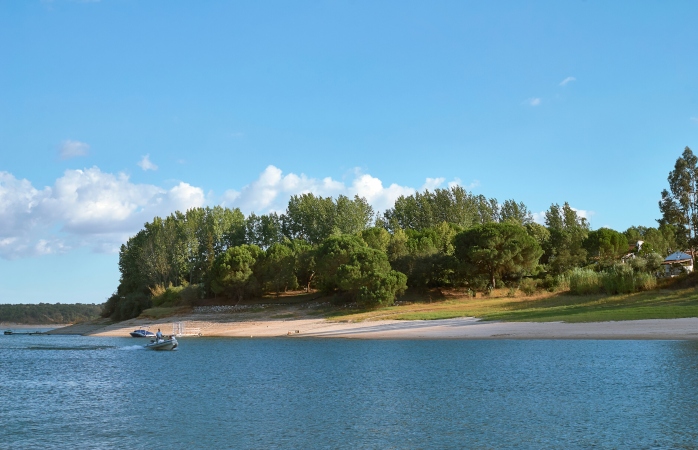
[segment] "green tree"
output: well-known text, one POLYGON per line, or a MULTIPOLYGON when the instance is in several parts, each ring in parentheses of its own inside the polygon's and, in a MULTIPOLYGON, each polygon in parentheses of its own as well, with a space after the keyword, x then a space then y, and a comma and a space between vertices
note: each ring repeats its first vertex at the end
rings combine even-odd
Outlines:
POLYGON ((232 210, 227 208, 221 208, 222 210, 220 214, 224 216, 221 219, 222 236, 221 234, 222 247, 225 249, 248 243, 246 239, 246 220, 243 214, 238 207, 232 210))
POLYGON ((522 225, 533 224, 533 217, 531 213, 523 202, 518 203, 512 199, 511 199, 504 202, 500 210, 500 220, 503 222, 509 221, 522 225))
POLYGON ((281 218, 275 213, 258 216, 252 212, 245 221, 245 243, 256 245, 261 248, 265 249, 276 243, 282 242, 284 238, 283 236, 281 218))
POLYGON ((536 240, 540 246, 544 249, 549 245, 550 235, 550 231, 544 226, 535 222, 531 222, 524 225, 528 234, 536 240))
POLYGON ((432 228, 443 222, 454 224, 464 227, 498 219, 498 209, 495 198, 488 200, 482 196, 474 196, 459 185, 446 189, 437 189, 433 192, 426 190, 422 193, 418 192, 409 196, 400 196, 395 202, 393 207, 385 211, 382 222, 394 232, 398 229, 404 229, 421 230, 427 228, 432 228))
POLYGON ((305 290, 309 292, 315 280, 316 270, 316 250, 313 246, 302 240, 294 240, 292 241, 287 241, 285 244, 291 248, 295 259, 294 266, 294 273, 297 280, 300 285, 304 286, 305 290))
POLYGON ((279 243, 274 243, 266 250, 262 265, 262 281, 265 286, 265 291, 274 292, 278 295, 283 291, 290 289, 295 289, 299 286, 295 273, 296 260, 294 252, 292 248, 286 245, 279 243))
POLYGON ((407 238, 404 247, 403 254, 391 260, 391 264, 394 269, 407 275, 409 287, 415 287, 421 290, 434 285, 434 281, 439 278, 439 275, 434 273, 435 266, 434 265, 440 256, 439 247, 442 236, 435 230, 431 228, 427 228, 419 231, 410 229, 406 230, 405 234, 407 238))
POLYGON ((664 189, 661 194, 661 199, 659 206, 662 217, 659 221, 660 224, 673 225, 676 229, 676 238, 679 245, 684 248, 695 248, 698 244, 698 159, 689 147, 685 147, 683 154, 677 160, 673 169, 668 175, 669 191, 664 189))
POLYGON ((388 305, 392 304, 397 296, 402 294, 406 288, 407 277, 402 273, 392 270, 385 253, 368 247, 362 239, 353 235, 341 235, 328 238, 317 250, 317 260, 318 284, 321 290, 327 294, 337 294, 349 300, 354 300, 364 306, 388 305))
POLYGON ((217 295, 222 295, 229 298, 233 298, 239 301, 248 296, 258 294, 259 284, 254 272, 255 266, 258 260, 262 258, 263 252, 259 247, 247 244, 230 248, 216 258, 211 273, 211 289, 217 295))
POLYGON ((634 226, 627 229, 624 233, 629 245, 634 245, 641 241, 640 253, 644 254, 656 252, 663 256, 666 256, 679 249, 676 239, 676 227, 669 224, 661 224, 658 228, 639 226, 634 226))
POLYGON ((514 221, 524 225, 532 221, 532 216, 524 204, 513 200, 507 200, 501 207, 495 198, 489 199, 482 195, 475 196, 460 186, 454 186, 447 189, 436 189, 432 192, 427 190, 408 196, 400 196, 395 202, 392 208, 386 210, 380 221, 382 225, 392 231, 399 229, 410 230, 422 230, 428 228, 434 228, 444 222, 466 228, 479 224, 503 221, 514 221))
POLYGON ((560 274, 572 268, 584 265, 587 252, 582 245, 588 234, 588 224, 585 218, 581 217, 565 202, 562 208, 557 204, 553 204, 545 214, 545 222, 550 233, 550 237, 545 248, 542 262, 547 264, 552 274, 560 274))
POLYGON ((535 239, 528 235, 524 227, 511 223, 491 223, 473 227, 458 234, 455 239, 455 255, 462 264, 465 275, 472 279, 485 279, 492 288, 496 287, 496 279, 519 278, 534 268, 543 252, 535 239))
POLYGON ((374 211, 366 199, 356 195, 353 200, 345 196, 341 195, 335 201, 334 210, 333 227, 343 234, 354 234, 359 233, 368 228, 373 221, 374 217, 374 211))
POLYGON ((144 272, 140 270, 140 260, 143 246, 147 238, 145 231, 141 230, 124 244, 121 245, 119 253, 119 261, 120 281, 114 302, 116 302, 120 297, 133 292, 148 292, 149 281, 144 272))
POLYGON ((492 222, 499 222, 501 218, 500 213, 500 208, 497 200, 493 198, 488 199, 483 195, 479 195, 474 198, 477 210, 476 222, 474 223, 484 224, 492 222))
POLYGON ((446 287, 454 284, 457 264, 453 256, 454 250, 454 238, 462 229, 458 225, 442 222, 434 227, 417 230, 409 229, 405 230, 397 229, 390 238, 386 249, 392 268, 407 275, 409 286, 422 290, 435 287, 446 287))
POLYGON ((397 228, 391 235, 387 250, 387 254, 390 262, 393 262, 406 255, 410 253, 409 252, 407 244, 409 240, 406 232, 402 228, 397 228))
POLYGON ((588 235, 583 244, 589 258, 600 262, 606 265, 618 260, 624 254, 628 252, 628 245, 627 238, 621 233, 608 228, 601 228, 597 230, 589 231, 588 235))
POLYGON ((330 197, 321 197, 310 193, 292 196, 288 204, 286 212, 281 218, 283 233, 289 239, 302 239, 312 244, 318 244, 334 233, 345 234, 352 234, 359 233, 370 226, 373 220, 374 213, 367 200, 356 195, 353 200, 341 195, 335 201, 330 197))
POLYGON ((372 227, 368 228, 361 232, 361 236, 364 241, 370 247, 374 249, 382 251, 387 253, 391 238, 391 234, 384 228, 380 227, 372 227))

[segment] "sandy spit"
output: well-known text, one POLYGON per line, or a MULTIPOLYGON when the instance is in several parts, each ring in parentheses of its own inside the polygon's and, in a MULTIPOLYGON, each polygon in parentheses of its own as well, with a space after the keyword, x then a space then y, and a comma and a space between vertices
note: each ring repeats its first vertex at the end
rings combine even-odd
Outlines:
POLYGON ((216 316, 206 317, 202 315, 195 318, 165 319, 158 321, 134 319, 89 331, 89 335, 122 337, 137 328, 147 327, 152 331, 162 330, 163 334, 171 334, 173 330, 173 320, 181 321, 186 332, 207 336, 247 338, 254 337, 294 337, 376 339, 638 339, 661 340, 698 340, 698 318, 582 323, 547 322, 543 323, 519 322, 484 322, 474 318, 463 318, 439 320, 396 321, 392 320, 351 323, 345 322, 331 322, 324 319, 258 320, 228 320, 216 316))

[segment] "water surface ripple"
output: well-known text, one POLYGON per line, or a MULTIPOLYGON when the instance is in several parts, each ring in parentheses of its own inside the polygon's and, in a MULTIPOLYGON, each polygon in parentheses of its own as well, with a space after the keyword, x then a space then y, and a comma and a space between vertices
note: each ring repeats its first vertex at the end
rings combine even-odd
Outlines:
POLYGON ((294 339, 185 339, 177 352, 152 352, 141 349, 142 341, 130 338, 98 338, 63 336, 0 336, 0 443, 3 448, 282 448, 415 448, 695 448, 698 442, 698 343, 675 341, 442 341, 294 339))

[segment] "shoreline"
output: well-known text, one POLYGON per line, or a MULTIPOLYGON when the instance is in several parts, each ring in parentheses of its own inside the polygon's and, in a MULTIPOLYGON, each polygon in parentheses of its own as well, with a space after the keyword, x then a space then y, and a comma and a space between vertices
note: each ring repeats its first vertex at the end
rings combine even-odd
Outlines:
POLYGON ((91 330, 79 325, 55 330, 50 334, 79 334, 102 337, 129 337, 128 333, 138 328, 147 327, 153 332, 160 328, 164 334, 173 334, 173 323, 181 322, 184 326, 185 338, 188 331, 207 337, 257 338, 262 337, 376 339, 456 339, 471 340, 528 339, 649 340, 698 340, 698 318, 633 320, 625 321, 578 323, 550 322, 485 322, 475 318, 463 318, 432 320, 393 320, 358 322, 333 322, 322 319, 257 320, 233 320, 227 317, 201 315, 201 317, 184 317, 156 320, 134 319, 109 325, 94 325, 91 330))
POLYGON ((0 322, 0 329, 9 329, 20 328, 25 329, 46 328, 55 329, 67 327, 74 324, 24 324, 9 322, 0 322))

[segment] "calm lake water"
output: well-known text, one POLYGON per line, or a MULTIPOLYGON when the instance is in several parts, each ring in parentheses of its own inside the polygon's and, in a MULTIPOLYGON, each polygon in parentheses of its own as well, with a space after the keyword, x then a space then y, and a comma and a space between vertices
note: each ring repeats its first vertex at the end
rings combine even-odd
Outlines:
POLYGON ((145 342, 131 338, 99 338, 64 336, 0 336, 0 448, 177 448, 330 448, 695 448, 698 444, 698 343, 674 341, 386 341, 295 339, 237 339, 199 338, 183 339, 177 352, 150 352, 139 347, 145 342))

